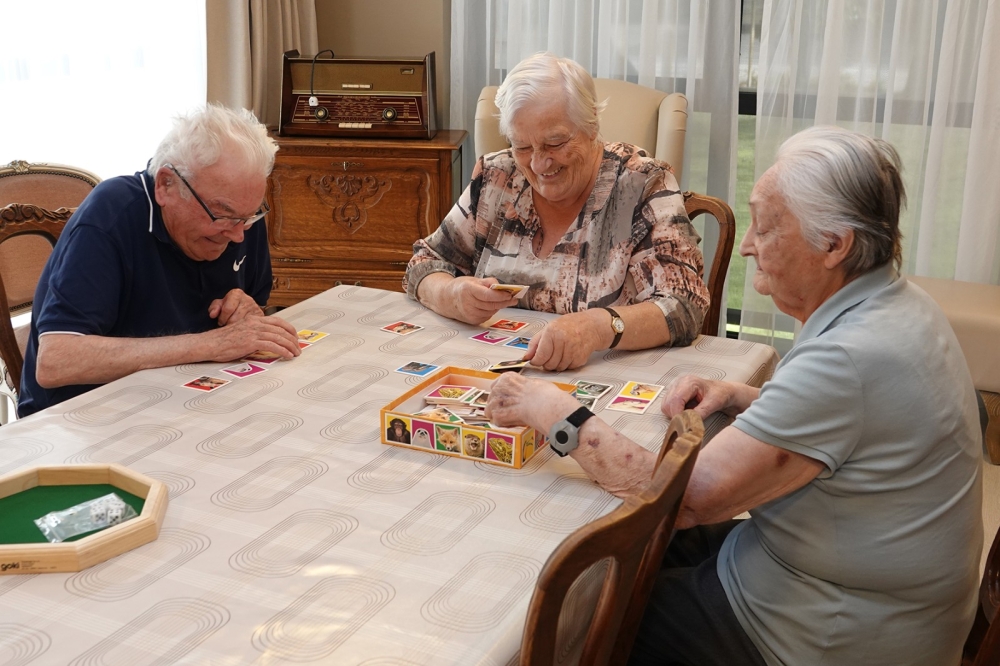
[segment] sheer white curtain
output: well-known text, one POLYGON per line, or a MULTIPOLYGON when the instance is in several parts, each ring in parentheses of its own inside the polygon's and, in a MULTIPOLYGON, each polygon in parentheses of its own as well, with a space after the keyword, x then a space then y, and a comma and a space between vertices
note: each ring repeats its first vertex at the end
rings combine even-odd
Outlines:
MULTIPOLYGON (((576 60, 597 77, 621 79, 668 92, 684 92, 689 104, 682 187, 734 202, 737 136, 739 3, 690 0, 452 0, 451 125, 472 132, 476 103, 482 87, 501 84, 506 72, 526 56, 545 50, 576 60)), ((465 159, 466 177, 471 174, 472 160, 465 159)), ((465 146, 465 155, 474 154, 470 140, 465 146)), ((706 238, 705 246, 714 247, 714 239, 706 238)))
MULTIPOLYGON (((1000 60, 1000 1, 989 0, 765 0, 758 74, 755 178, 772 164, 778 145, 796 131, 815 124, 835 124, 890 141, 903 158, 908 207, 902 219, 905 273, 988 283, 1000 283, 1000 185, 1000 88, 995 68, 1000 60)), ((791 318, 776 312, 769 298, 758 296, 752 289, 753 260, 749 261, 740 337, 771 343, 781 349, 790 346, 791 318)))
POLYGON ((143 169, 174 115, 205 101, 205 0, 175 0, 167 4, 116 0, 88 3, 75 0, 47 0, 43 2, 0 2, 0 23, 4 28, 0 49, 0 165, 15 160, 63 163, 85 168, 107 178, 143 169))

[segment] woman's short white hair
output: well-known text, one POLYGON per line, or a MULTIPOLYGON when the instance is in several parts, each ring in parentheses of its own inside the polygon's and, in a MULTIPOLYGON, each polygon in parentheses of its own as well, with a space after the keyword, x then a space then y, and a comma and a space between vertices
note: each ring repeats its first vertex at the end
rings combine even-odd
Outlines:
POLYGON ((776 159, 776 184, 792 214, 800 221, 803 236, 816 250, 827 250, 831 237, 841 237, 850 229, 854 231, 854 244, 844 264, 848 278, 853 278, 892 261, 899 267, 901 260, 900 212, 905 205, 905 192, 901 176, 901 161, 897 152, 888 142, 833 126, 815 126, 793 135, 779 147, 776 159))
POLYGON ((245 109, 235 110, 213 103, 175 118, 173 127, 160 143, 146 171, 154 177, 160 167, 170 163, 185 176, 189 176, 206 167, 213 165, 225 154, 237 157, 247 173, 268 177, 273 167, 277 145, 251 111, 245 109))
POLYGON ((599 134, 599 115, 605 106, 605 102, 598 102, 593 79, 587 70, 571 59, 558 57, 549 52, 540 52, 523 60, 512 69, 497 90, 495 102, 499 110, 499 131, 510 141, 511 123, 513 118, 524 106, 540 102, 547 102, 560 95, 565 101, 570 122, 576 127, 595 137, 599 134))

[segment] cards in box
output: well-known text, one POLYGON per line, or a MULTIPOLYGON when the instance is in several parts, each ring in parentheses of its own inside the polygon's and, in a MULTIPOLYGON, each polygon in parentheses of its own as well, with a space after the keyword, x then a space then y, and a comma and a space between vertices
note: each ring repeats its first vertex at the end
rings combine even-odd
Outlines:
MULTIPOLYGON (((529 427, 497 428, 434 419, 434 408, 430 409, 424 398, 444 386, 469 387, 489 392, 498 374, 457 367, 445 367, 380 410, 380 426, 382 443, 477 460, 520 469, 546 442, 546 437, 529 427)), ((568 384, 555 384, 571 394, 576 387, 568 384)))

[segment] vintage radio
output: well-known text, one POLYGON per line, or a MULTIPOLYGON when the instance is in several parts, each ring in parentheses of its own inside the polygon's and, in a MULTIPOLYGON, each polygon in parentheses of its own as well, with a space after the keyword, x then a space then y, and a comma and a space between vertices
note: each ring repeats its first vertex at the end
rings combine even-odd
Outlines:
POLYGON ((386 58, 334 58, 300 57, 296 50, 284 53, 279 135, 333 137, 409 137, 432 138, 436 132, 435 101, 434 51, 422 59, 386 58))

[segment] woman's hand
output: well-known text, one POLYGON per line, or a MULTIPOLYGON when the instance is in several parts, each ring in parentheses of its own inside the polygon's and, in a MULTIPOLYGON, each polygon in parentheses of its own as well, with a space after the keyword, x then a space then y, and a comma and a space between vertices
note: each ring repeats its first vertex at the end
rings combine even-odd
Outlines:
POLYGON ((554 424, 573 412, 580 405, 573 397, 550 382, 535 378, 526 378, 516 373, 505 373, 493 383, 485 412, 487 418, 498 426, 532 426, 542 433, 548 433, 554 424))
POLYGON ((668 388, 662 402, 661 410, 669 419, 686 409, 693 409, 702 419, 706 419, 712 414, 721 411, 730 416, 735 416, 745 410, 759 394, 759 390, 739 383, 705 379, 694 375, 687 375, 678 379, 668 388))
POLYGON ((545 326, 540 333, 533 337, 524 356, 532 365, 541 367, 550 371, 560 371, 577 368, 585 365, 594 351, 607 348, 613 338, 608 322, 609 316, 607 312, 600 309, 562 315, 545 326), (601 336, 603 330, 607 335, 601 336))
POLYGON ((417 289, 420 302, 439 314, 469 324, 479 324, 491 318, 501 309, 516 305, 517 301, 509 292, 490 289, 490 285, 498 283, 496 278, 479 278, 468 276, 454 277, 445 273, 432 273, 424 278, 417 289))

